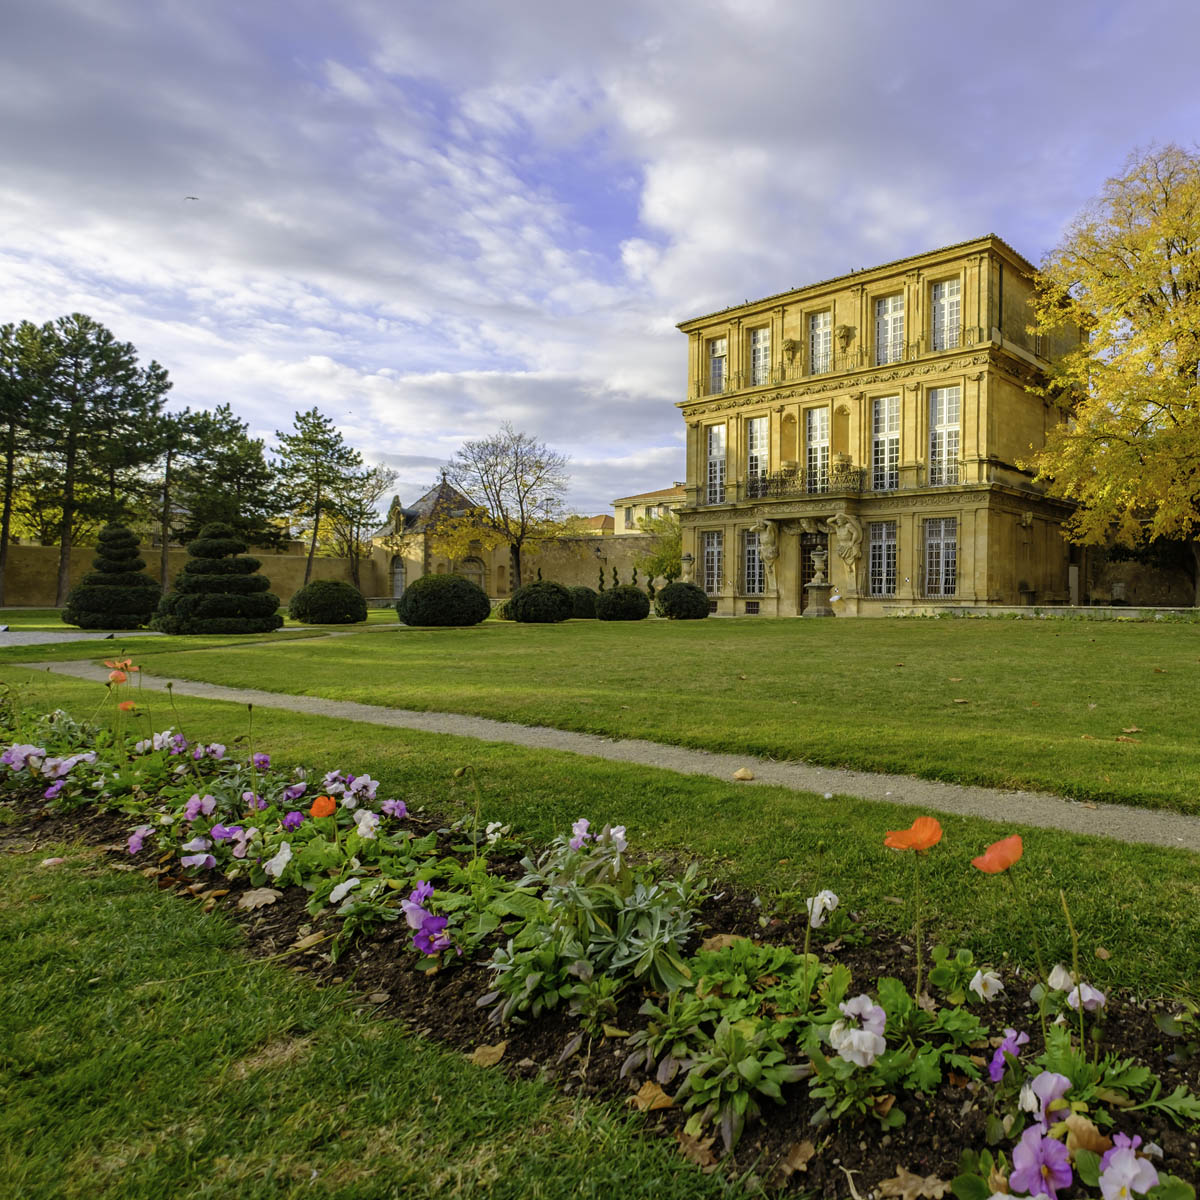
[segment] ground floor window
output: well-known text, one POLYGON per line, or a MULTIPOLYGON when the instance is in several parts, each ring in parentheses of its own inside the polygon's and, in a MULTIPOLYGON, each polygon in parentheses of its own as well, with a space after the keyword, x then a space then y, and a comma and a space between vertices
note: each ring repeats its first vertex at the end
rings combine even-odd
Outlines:
POLYGON ((894 521, 868 523, 868 594, 872 596, 894 596, 896 592, 897 527, 894 521))
POLYGON ((743 590, 745 594, 762 594, 764 590, 764 571, 760 548, 759 535, 758 531, 748 530, 743 532, 743 590))
POLYGON ((486 591, 484 580, 485 576, 484 564, 478 558, 467 558, 457 565, 454 574, 469 580, 486 591))
POLYGON ((399 598, 404 594, 406 576, 404 560, 398 556, 393 556, 391 562, 392 598, 399 598))
POLYGON ((957 517, 944 517, 927 519, 924 524, 924 592, 927 597, 953 597, 956 593, 957 555, 957 517))
POLYGON ((704 591, 711 596, 720 592, 723 563, 723 535, 721 531, 710 531, 702 534, 702 562, 704 591))

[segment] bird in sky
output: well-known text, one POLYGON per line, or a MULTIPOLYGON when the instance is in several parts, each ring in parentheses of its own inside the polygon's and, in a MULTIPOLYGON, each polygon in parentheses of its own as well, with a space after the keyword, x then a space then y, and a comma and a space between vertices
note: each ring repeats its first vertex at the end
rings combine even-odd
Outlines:
POLYGON ((185 200, 194 201, 198 201, 199 197, 192 195, 184 196, 185 200))

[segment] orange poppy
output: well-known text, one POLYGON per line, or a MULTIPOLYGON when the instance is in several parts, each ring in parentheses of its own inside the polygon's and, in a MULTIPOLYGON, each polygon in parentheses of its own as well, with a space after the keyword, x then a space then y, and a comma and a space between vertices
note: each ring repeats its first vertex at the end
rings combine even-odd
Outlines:
POLYGON ((319 818, 332 815, 336 810, 336 802, 331 796, 325 795, 318 795, 315 800, 309 811, 311 816, 315 818, 319 818))
POLYGON ((982 855, 972 859, 972 865, 981 871, 990 874, 1002 873, 1012 866, 1022 857, 1023 845, 1020 835, 1012 835, 989 846, 982 855))
POLYGON ((123 711, 133 711, 136 707, 136 703, 132 700, 121 702, 118 706, 118 708, 123 711))
POLYGON ((116 684, 120 684, 126 682, 128 678, 127 674, 121 670, 113 670, 108 674, 109 681, 116 684))
POLYGON ((926 851, 941 840, 943 832, 939 822, 931 817, 922 816, 917 818, 908 830, 888 831, 885 837, 885 846, 896 849, 926 851))

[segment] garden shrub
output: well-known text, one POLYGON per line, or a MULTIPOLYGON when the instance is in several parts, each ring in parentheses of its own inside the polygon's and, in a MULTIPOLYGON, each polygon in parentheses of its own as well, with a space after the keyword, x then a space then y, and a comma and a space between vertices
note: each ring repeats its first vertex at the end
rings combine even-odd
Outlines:
POLYGON ((435 574, 424 576, 410 583, 396 605, 399 620, 410 626, 473 626, 490 616, 491 604, 484 590, 472 581, 455 575, 435 574))
POLYGON ((556 582, 540 580, 516 589, 509 602, 512 619, 521 623, 559 623, 573 616, 573 600, 570 591, 564 586, 556 582))
POLYGON ((146 625, 153 615, 161 594, 160 584, 145 572, 146 562, 140 557, 138 539, 126 526, 112 522, 101 530, 92 569, 69 594, 61 617, 65 623, 88 629, 135 629, 146 625))
POLYGON ((365 621, 367 617, 367 607, 365 598, 359 590, 347 582, 336 580, 316 580, 298 590, 289 601, 288 614, 293 620, 317 624, 347 624, 365 621))
POLYGON ((513 620, 511 609, 511 598, 504 600, 497 605, 493 612, 494 617, 499 620, 504 620, 509 621, 513 620))
POLYGON ((597 596, 595 603, 596 618, 603 621, 632 621, 644 619, 650 614, 650 602, 646 594, 639 589, 629 585, 618 585, 597 596))
POLYGON ((282 626, 283 618, 278 614, 279 598, 269 591, 271 581, 259 573, 260 560, 243 554, 247 546, 228 525, 210 524, 202 528, 199 537, 187 546, 189 560, 175 580, 175 590, 161 599, 152 627, 168 634, 225 634, 271 632, 282 626))
POLYGON ((681 582, 673 582, 664 587, 656 596, 654 605, 657 615, 664 618, 688 620, 706 618, 709 614, 709 599, 703 589, 693 583, 681 582))
POLYGON ((572 616, 577 619, 594 619, 596 615, 596 606, 597 592, 589 587, 580 585, 569 588, 573 604, 572 616))

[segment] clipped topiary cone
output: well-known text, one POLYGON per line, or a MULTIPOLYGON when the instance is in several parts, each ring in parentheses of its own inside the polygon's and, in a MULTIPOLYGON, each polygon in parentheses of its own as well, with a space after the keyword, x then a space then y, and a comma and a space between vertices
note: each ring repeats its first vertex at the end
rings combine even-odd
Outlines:
POLYGON ((140 556, 138 539, 130 529, 118 523, 109 523, 100 532, 93 568, 69 594, 61 617, 65 623, 88 629, 134 630, 148 624, 159 601, 161 589, 157 581, 145 573, 146 562, 140 556))

